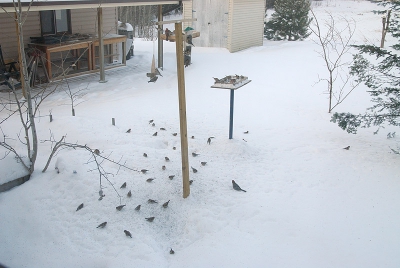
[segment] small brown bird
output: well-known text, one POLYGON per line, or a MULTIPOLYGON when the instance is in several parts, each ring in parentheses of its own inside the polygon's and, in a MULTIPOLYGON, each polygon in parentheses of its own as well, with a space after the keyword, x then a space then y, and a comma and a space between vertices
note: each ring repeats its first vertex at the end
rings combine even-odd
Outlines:
POLYGON ((156 132, 151 136, 157 136, 157 132, 156 132))
POLYGON ((141 205, 139 205, 134 209, 137 211, 139 211, 141 207, 141 205))
POLYGON ((250 131, 245 131, 244 134, 248 134, 249 132, 250 131))
POLYGON ((126 188, 126 182, 124 182, 121 186, 120 188, 123 189, 121 188, 126 188))
POLYGON ((95 228, 104 228, 107 224, 107 222, 104 222, 100 224, 95 228))
POLYGON ((126 230, 124 230, 125 235, 131 238, 132 238, 132 236, 130 232, 126 230))
POLYGON ((245 190, 241 189, 239 185, 233 180, 232 181, 233 189, 239 191, 247 192, 245 190))
POLYGON ((200 155, 194 152, 192 154, 193 157, 198 157, 196 156, 200 155))
POLYGON ((189 183, 191 186, 193 182, 193 180, 190 180, 189 183))
POLYGON ((148 170, 146 169, 142 169, 141 172, 145 174, 148 170))
POLYGON ((166 129, 162 127, 159 129, 165 131, 166 129))
POLYGON ((171 135, 176 136, 177 136, 177 133, 174 133, 171 135))
POLYGON ((127 193, 127 197, 129 197, 129 199, 132 195, 131 190, 127 193))
POLYGON ((198 170, 192 167, 191 167, 193 172, 196 173, 197 173, 198 170))
POLYGON ((83 208, 84 206, 84 204, 83 203, 79 205, 76 210, 77 211, 83 208))
POLYGON ((207 141, 207 142, 210 146, 211 142, 211 137, 209 137, 207 141))
POLYGON ((165 202, 162 206, 165 208, 167 208, 170 201, 169 199, 167 202, 165 202))
POLYGON ((348 146, 342 149, 349 150, 350 148, 350 146, 348 146))
POLYGON ((154 178, 150 178, 146 180, 146 181, 150 183, 151 182, 156 179, 154 178))
POLYGON ((132 132, 131 131, 131 129, 129 129, 125 132, 128 133, 132 132))
POLYGON ((147 153, 143 153, 143 156, 146 157, 148 156, 147 153))
POLYGON ((152 199, 148 199, 148 203, 152 204, 157 203, 159 203, 157 201, 152 199))
POLYGON ((176 176, 174 175, 170 175, 169 178, 171 180, 176 176))
POLYGON ((162 167, 162 170, 166 170, 166 166, 164 164, 162 167))
POLYGON ((149 120, 149 124, 153 123, 154 120, 152 119, 153 120, 149 120))
POLYGON ((208 163, 206 162, 201 162, 201 165, 204 166, 208 163))
POLYGON ((165 161, 168 161, 166 162, 170 161, 169 157, 165 157, 165 161))
POLYGON ((150 218, 145 218, 147 221, 152 222, 154 221, 155 217, 148 217, 150 218))
POLYGON ((171 248, 170 250, 170 254, 174 254, 175 253, 173 249, 171 248))
POLYGON ((121 209, 126 205, 119 205, 121 206, 118 206, 115 208, 119 211, 123 210, 121 209))

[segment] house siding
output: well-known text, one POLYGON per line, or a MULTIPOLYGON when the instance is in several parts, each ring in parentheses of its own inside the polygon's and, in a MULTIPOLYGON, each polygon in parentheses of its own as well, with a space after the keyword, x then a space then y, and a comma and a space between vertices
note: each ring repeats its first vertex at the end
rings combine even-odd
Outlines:
POLYGON ((254 46, 261 46, 263 43, 263 23, 265 7, 265 0, 230 0, 229 13, 228 34, 227 47, 230 52, 235 52, 254 46))
MULTIPOLYGON (((4 58, 8 60, 18 61, 18 49, 16 45, 17 42, 16 27, 14 20, 6 13, 0 13, 0 25, 3 25, 0 35, 1 44, 4 58)), ((97 34, 97 9, 75 9, 71 10, 71 21, 72 33, 97 34)), ((30 37, 35 36, 39 36, 41 35, 39 11, 31 11, 28 15, 27 19, 23 27, 24 42, 25 48, 30 41, 30 37)), ((111 33, 117 33, 117 19, 116 8, 110 7, 112 8, 103 8, 103 30, 104 34, 111 33)))

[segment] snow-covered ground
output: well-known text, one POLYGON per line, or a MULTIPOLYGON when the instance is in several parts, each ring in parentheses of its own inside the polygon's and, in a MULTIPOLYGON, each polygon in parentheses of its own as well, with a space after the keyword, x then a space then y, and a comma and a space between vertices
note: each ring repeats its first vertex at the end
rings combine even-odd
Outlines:
MULTIPOLYGON (((389 127, 373 136, 374 129, 361 129, 357 135, 348 134, 330 121, 325 83, 315 84, 319 77, 327 77, 323 62, 316 52, 320 49, 311 39, 300 42, 281 42, 265 41, 264 45, 233 54, 222 48, 192 48, 192 65, 185 69, 190 166, 198 169, 197 173, 190 172, 191 194, 187 199, 182 199, 180 137, 171 134, 179 131, 179 114, 174 43, 165 43, 164 71, 156 83, 147 83, 153 51, 153 42, 135 40, 135 55, 128 63, 134 71, 128 73, 125 69, 106 71, 108 83, 97 83, 98 77, 92 76, 70 83, 74 90, 83 89, 82 103, 76 107, 76 117, 71 116, 68 96, 62 90, 48 98, 41 106, 41 115, 52 113, 54 121, 50 123, 47 117, 41 117, 38 123, 40 140, 49 139, 51 130, 56 140, 66 134, 68 142, 75 142, 99 149, 101 153, 136 170, 120 169, 112 164, 103 162, 110 180, 122 196, 122 203, 110 184, 103 181, 105 197, 99 202, 99 177, 86 150, 62 150, 53 160, 48 171, 41 173, 50 151, 50 143, 41 143, 36 169, 30 181, 0 195, 0 263, 10 268, 29 267, 247 267, 400 267, 400 158, 389 149, 398 147, 399 138, 387 139, 385 133, 397 130, 389 127), (212 88, 213 79, 235 74, 247 76, 253 81, 235 92, 234 130, 232 141, 228 139, 229 113, 229 90, 212 88), (247 192, 237 192, 232 189, 232 178, 247 192), (121 204, 127 204, 120 212, 114 208, 121 204), (102 229, 96 227, 106 220, 108 225, 102 229), (147 199, 156 199, 158 204, 148 204, 147 199), (168 209, 160 205, 171 199, 168 209), (132 238, 125 236, 124 230, 131 231, 132 238), (206 139, 211 136, 215 137, 209 146, 206 139), (117 126, 112 126, 110 118, 115 118, 117 126), (149 169, 147 174, 139 173, 140 169, 149 169), (149 222, 144 219, 153 216, 155 221, 149 222), (152 183, 145 181, 149 178, 156 178, 152 183), (141 203, 141 211, 133 210, 141 203), (155 123, 154 127, 148 123, 152 118, 155 123), (75 211, 82 202, 85 207, 75 211), (132 198, 125 197, 130 189, 132 198), (119 189, 125 181, 128 187, 119 189), (208 161, 204 167, 200 161, 208 161), (171 181, 168 175, 176 175, 171 181)), ((314 8, 317 16, 326 17, 324 10, 353 19, 357 22, 356 43, 368 42, 379 44, 381 17, 370 12, 377 6, 369 2, 329 0, 314 8)), ((366 88, 361 86, 333 111, 363 112, 370 104, 366 88)), ((11 157, 0 161, 0 171, 3 181, 22 171, 11 157)), ((18 118, 1 126, 7 135, 19 132, 18 118)))

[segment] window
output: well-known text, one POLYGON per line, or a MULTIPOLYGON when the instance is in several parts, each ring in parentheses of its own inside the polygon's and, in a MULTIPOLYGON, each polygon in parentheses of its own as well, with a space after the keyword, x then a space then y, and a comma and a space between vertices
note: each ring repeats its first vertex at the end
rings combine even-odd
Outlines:
POLYGON ((49 10, 47 11, 40 11, 40 15, 41 27, 42 36, 47 35, 53 35, 61 33, 71 33, 71 27, 70 10, 49 10))

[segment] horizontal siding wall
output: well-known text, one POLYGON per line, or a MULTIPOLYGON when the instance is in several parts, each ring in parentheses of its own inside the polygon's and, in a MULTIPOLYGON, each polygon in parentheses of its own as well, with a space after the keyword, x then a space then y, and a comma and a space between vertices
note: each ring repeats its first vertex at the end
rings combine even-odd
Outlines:
POLYGON ((265 4, 265 0, 230 0, 228 34, 228 48, 230 52, 235 52, 254 46, 261 46, 263 43, 263 35, 265 4))
MULTIPOLYGON (((185 1, 187 2, 183 2, 183 19, 192 19, 193 17, 192 11, 193 9, 193 5, 192 1, 185 1)), ((192 27, 192 22, 184 22, 183 25, 183 29, 184 29, 189 26, 192 27)))
MULTIPOLYGON (((2 47, 4 59, 9 60, 18 61, 18 55, 17 40, 15 20, 5 13, 0 13, 0 23, 1 27, 0 36, 0 44, 2 47)), ((73 33, 92 34, 97 34, 97 9, 80 9, 78 10, 71 10, 71 24, 73 33)), ((25 49, 30 41, 30 37, 41 36, 40 19, 39 11, 30 11, 28 15, 27 19, 23 27, 25 49)), ((116 8, 103 8, 103 25, 104 33, 117 33, 117 19, 116 8)))
MULTIPOLYGON (((90 34, 94 34, 93 35, 97 34, 97 7, 92 9, 81 9, 71 10, 71 15, 72 33, 90 34)), ((117 19, 116 8, 103 8, 103 30, 104 34, 109 33, 117 33, 117 19)))
MULTIPOLYGON (((15 20, 8 15, 4 13, 0 13, 0 23, 1 27, 0 36, 0 44, 2 47, 4 59, 9 60, 18 61, 18 53, 16 27, 15 20)), ((29 12, 27 19, 23 26, 24 44, 27 48, 27 44, 31 41, 29 37, 37 36, 41 36, 40 23, 39 12, 29 12)), ((15 15, 12 12, 11 15, 15 15)), ((23 14, 26 15, 26 13, 23 14)))

